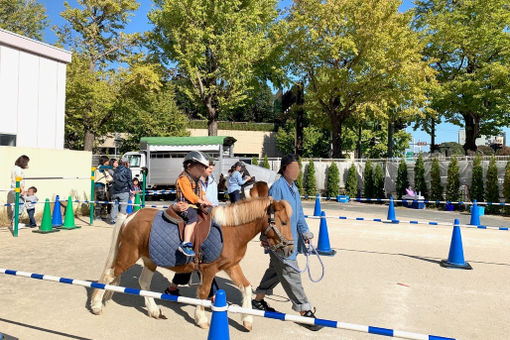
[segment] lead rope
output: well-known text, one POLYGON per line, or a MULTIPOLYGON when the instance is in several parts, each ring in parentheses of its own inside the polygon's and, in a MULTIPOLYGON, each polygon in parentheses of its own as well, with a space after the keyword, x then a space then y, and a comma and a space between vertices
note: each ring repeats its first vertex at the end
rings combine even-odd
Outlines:
POLYGON ((301 273, 308 272, 308 276, 311 282, 316 283, 320 282, 323 278, 325 274, 325 267, 320 255, 310 242, 307 248, 305 244, 306 250, 304 253, 306 260, 306 264, 303 270, 300 269, 299 266, 295 266, 282 257, 272 250, 268 250, 272 253, 283 263, 290 267, 297 272, 301 274, 301 273), (310 254, 315 254, 317 257, 321 266, 321 276, 317 279, 313 279, 310 266, 309 261, 310 254))

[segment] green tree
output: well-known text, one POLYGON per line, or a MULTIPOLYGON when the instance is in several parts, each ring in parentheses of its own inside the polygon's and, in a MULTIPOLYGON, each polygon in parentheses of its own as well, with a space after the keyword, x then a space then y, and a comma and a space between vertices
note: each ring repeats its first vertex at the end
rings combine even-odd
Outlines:
POLYGON ((459 177, 459 170, 457 158, 453 156, 450 161, 448 167, 447 179, 446 196, 447 201, 459 201, 459 190, 460 186, 459 177))
MULTIPOLYGON (((492 156, 487 170, 486 179, 486 191, 485 195, 487 202, 498 203, 500 202, 500 196, 498 178, 498 172, 495 158, 496 157, 492 156)), ((491 205, 487 206, 487 213, 496 213, 500 211, 499 206, 495 205, 491 205)))
POLYGON ((436 156, 433 161, 432 163, 431 170, 431 192, 430 199, 436 201, 442 201, 443 199, 443 190, 441 182, 441 175, 439 161, 436 156))
MULTIPOLYGON (((506 166, 505 169, 505 174, 503 188, 503 194, 506 203, 510 203, 510 161, 508 161, 506 166)), ((510 206, 505 206, 505 214, 510 214, 510 206)))
POLYGON ((425 170, 423 158, 422 154, 420 153, 417 160, 415 164, 414 173, 414 184, 415 190, 417 193, 421 193, 426 198, 428 198, 428 190, 425 175, 425 170))
POLYGON ((155 26, 151 36, 152 41, 151 48, 161 59, 162 63, 175 65, 174 70, 189 81, 185 93, 191 99, 201 103, 207 115, 209 135, 217 135, 217 121, 220 113, 229 111, 245 102, 247 95, 260 68, 256 66, 270 56, 273 50, 272 28, 278 17, 277 0, 253 1, 227 0, 223 1, 195 0, 186 1, 174 0, 155 0, 153 9, 149 14, 149 19, 155 26))
POLYGON ((389 112, 397 112, 400 117, 411 117, 423 114, 420 109, 425 101, 429 80, 433 78, 433 71, 423 59, 421 54, 422 46, 417 33, 410 28, 411 13, 399 13, 398 8, 402 2, 398 0, 354 0, 350 1, 336 0, 331 1, 309 0, 303 0, 292 3, 288 19, 287 53, 292 72, 299 78, 307 79, 306 93, 307 97, 306 105, 311 113, 315 115, 313 121, 321 122, 332 131, 333 157, 342 157, 342 128, 352 116, 358 121, 367 120, 376 118, 387 119, 389 112))
POLYGON ((479 203, 484 200, 484 189, 483 172, 481 155, 478 152, 473 162, 472 171, 472 177, 470 191, 470 199, 472 200, 476 199, 479 203))
POLYGON ((401 160, 398 167, 396 183, 396 187, 397 195, 398 199, 402 199, 402 195, 403 197, 406 193, 406 190, 409 186, 409 182, 407 165, 404 159, 401 159, 401 160))
POLYGON ((340 188, 339 187, 339 183, 340 179, 339 174, 339 170, 335 162, 332 162, 328 169, 327 178, 327 195, 332 198, 336 197, 339 193, 340 188))
POLYGON ((306 169, 306 171, 304 175, 304 189, 305 195, 311 196, 315 196, 317 192, 316 185, 315 171, 314 164, 312 160, 310 160, 306 169))
POLYGON ((437 78, 441 85, 441 91, 437 93, 433 100, 436 110, 443 113, 448 122, 464 127, 466 132, 465 153, 476 151, 475 139, 480 135, 492 135, 509 124, 510 100, 509 94, 510 85, 508 81, 510 65, 510 34, 508 30, 510 19, 510 13, 507 0, 493 0, 489 1, 471 0, 458 1, 442 0, 417 0, 415 24, 425 43, 424 53, 429 60, 433 60, 433 67, 438 71, 437 78))
POLYGON ((364 197, 369 198, 373 198, 374 192, 373 171, 373 167, 371 161, 368 159, 365 164, 363 175, 363 189, 364 197))
POLYGON ((263 167, 267 169, 271 169, 269 168, 271 167, 269 163, 267 154, 265 154, 263 160, 262 168, 263 167))
POLYGON ((374 171, 373 176, 374 196, 376 198, 385 198, 384 183, 384 179, 383 170, 380 164, 377 164, 374 171))
POLYGON ((257 82, 251 87, 247 89, 245 101, 241 103, 236 107, 228 111, 220 112, 219 116, 220 120, 227 120, 241 122, 259 122, 257 123, 266 122, 273 123, 275 119, 275 115, 273 106, 274 96, 267 82, 257 82))
POLYGON ((352 164, 348 171, 347 176, 345 192, 347 196, 351 197, 349 198, 354 198, 358 196, 358 182, 356 168, 353 162, 352 164))
MULTIPOLYGON (((60 14, 68 23, 57 29, 60 44, 70 47, 74 51, 73 61, 68 70, 68 75, 66 97, 66 126, 71 134, 75 134, 79 131, 83 131, 83 150, 92 151, 96 137, 104 135, 107 131, 106 127, 114 115, 114 107, 119 98, 120 89, 123 85, 121 79, 115 76, 115 72, 108 68, 109 63, 125 61, 123 58, 140 38, 140 33, 128 34, 123 33, 130 15, 140 6, 135 0, 76 0, 78 7, 73 8, 69 3, 64 2, 65 10, 60 14)), ((129 79, 146 85, 144 90, 153 90, 161 86, 158 75, 143 66, 130 74, 138 76, 149 76, 149 79, 129 79)))
POLYGON ((48 25, 47 17, 45 7, 36 0, 0 0, 0 28, 34 39, 42 40, 42 32, 48 25))
POLYGON ((254 156, 252 159, 252 165, 256 165, 257 167, 259 164, 258 159, 259 158, 254 156))

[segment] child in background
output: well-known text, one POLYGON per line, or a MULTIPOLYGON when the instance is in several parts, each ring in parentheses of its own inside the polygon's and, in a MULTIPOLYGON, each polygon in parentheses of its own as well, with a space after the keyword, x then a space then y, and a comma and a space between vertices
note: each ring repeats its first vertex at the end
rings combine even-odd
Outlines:
POLYGON ((131 194, 130 198, 133 203, 135 198, 136 193, 142 192, 141 191, 141 187, 140 182, 138 178, 134 178, 133 181, 133 185, 134 189, 135 190, 131 191, 132 196, 131 194))
POLYGON ((34 216, 35 212, 35 206, 38 201, 38 199, 36 195, 35 195, 37 192, 37 188, 32 186, 33 187, 28 188, 27 192, 24 196, 25 206, 30 220, 29 227, 33 228, 37 226, 34 216))

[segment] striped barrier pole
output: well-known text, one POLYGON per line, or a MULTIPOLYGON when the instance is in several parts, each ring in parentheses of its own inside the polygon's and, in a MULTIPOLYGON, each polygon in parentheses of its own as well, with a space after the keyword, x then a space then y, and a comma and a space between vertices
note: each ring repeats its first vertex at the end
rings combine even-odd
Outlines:
MULTIPOLYGON (((333 328, 350 330, 372 334, 408 339, 425 340, 456 340, 451 338, 416 333, 371 326, 367 326, 324 319, 312 318, 275 312, 270 312, 243 308, 237 305, 231 305, 227 307, 227 312, 247 314, 267 318, 321 326, 333 328)), ((198 305, 208 308, 212 307, 211 301, 172 295, 150 291, 86 281, 41 274, 13 270, 0 268, 0 274, 9 275, 73 285, 99 289, 132 295, 156 298, 157 299, 171 301, 185 304, 198 305)))
MULTIPOLYGON (((392 220, 377 218, 356 217, 340 216, 327 216, 321 217, 306 215, 304 215, 305 218, 314 219, 318 219, 325 218, 345 220, 366 221, 384 223, 391 223, 396 224, 400 223, 417 224, 432 225, 449 226, 453 225, 450 223, 444 222, 428 221, 406 220, 392 220)), ((484 229, 488 229, 505 231, 509 231, 510 227, 499 227, 479 225, 459 224, 458 226, 467 228, 484 229)))

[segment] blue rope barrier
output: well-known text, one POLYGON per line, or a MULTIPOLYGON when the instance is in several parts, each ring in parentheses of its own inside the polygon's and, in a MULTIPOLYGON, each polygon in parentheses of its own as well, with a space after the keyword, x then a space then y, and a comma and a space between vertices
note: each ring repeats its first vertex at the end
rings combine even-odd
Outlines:
MULTIPOLYGON (((373 334, 400 338, 421 340, 425 339, 432 340, 456 340, 451 338, 402 331, 386 328, 367 326, 324 319, 313 318, 274 312, 270 312, 243 308, 237 305, 230 305, 226 310, 229 312, 246 314, 285 321, 289 321, 326 327, 351 330, 373 334)), ((185 304, 197 305, 212 308, 211 301, 172 295, 150 291, 106 284, 42 274, 0 268, 0 274, 16 276, 27 278, 49 281, 60 283, 80 286, 116 292, 124 294, 148 297, 185 304)))
MULTIPOLYGON (((443 222, 429 221, 407 220, 390 220, 378 218, 357 217, 341 216, 316 216, 304 215, 305 218, 314 219, 319 219, 323 218, 330 219, 351 220, 360 221, 366 221, 384 223, 390 223, 397 224, 401 223, 416 224, 420 224, 436 226, 451 226, 454 224, 443 222)), ((505 231, 509 231, 510 227, 500 227, 480 225, 459 224, 460 227, 468 228, 483 229, 488 229, 505 231)))

